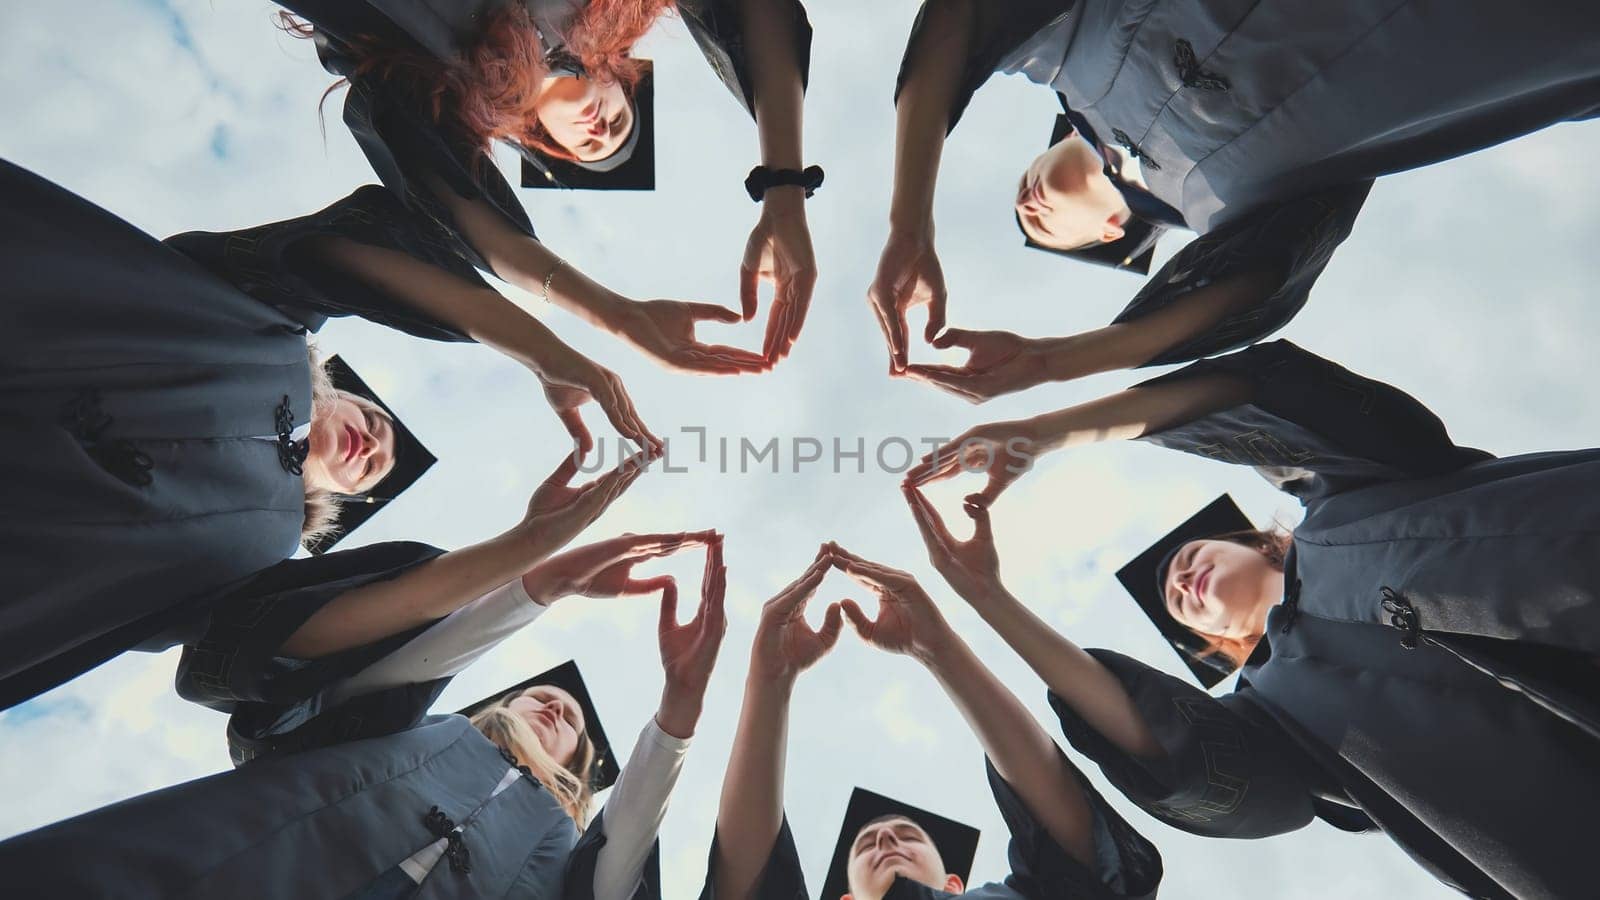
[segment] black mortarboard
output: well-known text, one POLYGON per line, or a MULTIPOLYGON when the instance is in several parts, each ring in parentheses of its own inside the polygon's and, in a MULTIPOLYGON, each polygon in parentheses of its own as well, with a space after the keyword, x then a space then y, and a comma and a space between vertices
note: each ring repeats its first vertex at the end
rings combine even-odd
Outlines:
POLYGON ((1224 494, 1182 523, 1118 571, 1117 578, 1180 656, 1201 684, 1209 689, 1231 674, 1237 668, 1227 657, 1217 653, 1205 654, 1208 642, 1171 617, 1165 602, 1165 580, 1168 568, 1177 550, 1191 541, 1255 529, 1253 524, 1228 495, 1224 494))
POLYGON ((586 734, 596 750, 590 783, 592 790, 598 792, 612 786, 620 777, 620 766, 615 757, 583 678, 575 662, 570 660, 540 674, 497 692, 458 711, 460 715, 469 717, 496 704, 509 695, 518 694, 531 687, 545 685, 559 687, 573 696, 581 707, 586 725, 586 734))
POLYGON ((848 866, 850 849, 862 828, 868 823, 888 815, 903 816, 919 825, 930 837, 942 857, 946 872, 956 874, 966 883, 969 878, 980 835, 979 829, 862 788, 858 787, 853 791, 845 813, 834 852, 820 897, 824 900, 836 900, 849 891, 848 866))
POLYGON ((387 502, 396 498, 420 478, 437 460, 392 410, 338 355, 327 360, 326 365, 334 387, 361 397, 377 405, 387 414, 394 427, 395 443, 395 461, 390 473, 367 493, 344 499, 336 520, 336 531, 306 548, 311 553, 320 556, 375 514, 387 502))
MULTIPOLYGON (((1037 243, 1023 231, 1019 213, 1017 220, 1018 229, 1023 233, 1025 246, 1086 262, 1147 276, 1152 265, 1155 246, 1159 238, 1167 227, 1134 214, 1123 224, 1124 235, 1116 241, 1096 244, 1074 249, 1056 249, 1037 243)), ((1064 139, 1075 130, 1073 123, 1065 113, 1057 116, 1049 145, 1053 146, 1064 139)))
POLYGON ((628 139, 611 157, 590 164, 553 157, 525 147, 521 148, 522 164, 521 185, 526 188, 558 188, 592 190, 636 190, 647 191, 655 189, 655 155, 653 64, 648 60, 641 60, 643 73, 633 93, 634 125, 628 139))

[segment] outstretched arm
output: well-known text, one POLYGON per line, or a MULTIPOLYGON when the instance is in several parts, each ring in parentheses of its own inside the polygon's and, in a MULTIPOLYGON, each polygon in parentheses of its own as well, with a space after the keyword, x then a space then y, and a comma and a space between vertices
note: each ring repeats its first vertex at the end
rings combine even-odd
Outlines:
POLYGON ((717 853, 713 863, 713 884, 717 900, 757 900, 757 886, 779 835, 783 819, 783 795, 789 704, 796 677, 830 650, 841 634, 842 620, 838 604, 829 607, 821 630, 812 631, 804 620, 806 606, 829 567, 829 557, 821 551, 808 570, 765 605, 752 652, 740 717, 724 780, 717 822, 717 853))
POLYGON ((913 656, 931 672, 969 724, 995 768, 1060 847, 1081 864, 1093 865, 1093 812, 1075 774, 1063 762, 1058 747, 1027 710, 950 627, 933 602, 908 573, 860 558, 835 546, 836 565, 877 595, 880 609, 876 620, 868 620, 854 601, 846 601, 845 612, 856 632, 876 647, 913 656))

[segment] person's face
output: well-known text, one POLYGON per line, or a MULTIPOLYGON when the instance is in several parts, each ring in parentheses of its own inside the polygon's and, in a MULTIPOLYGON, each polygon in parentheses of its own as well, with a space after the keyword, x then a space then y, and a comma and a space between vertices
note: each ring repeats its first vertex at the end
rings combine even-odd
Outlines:
POLYGON ((545 751, 561 766, 569 767, 576 755, 586 724, 580 705, 570 693, 558 687, 547 685, 539 685, 527 689, 508 703, 508 708, 527 722, 545 751))
POLYGON ((341 390, 331 408, 313 418, 309 434, 309 451, 303 466, 304 478, 313 485, 344 494, 357 494, 372 489, 392 470, 395 459, 395 432, 391 421, 377 406, 341 390))
POLYGON ((946 872, 944 863, 935 845, 924 830, 909 819, 898 817, 868 824, 857 835, 848 855, 847 876, 850 893, 844 896, 850 900, 881 900, 898 876, 935 889, 958 894, 963 890, 961 878, 946 872))
POLYGON ((1189 542, 1180 549, 1170 565, 1166 580, 1165 599, 1168 612, 1179 623, 1204 634, 1245 639, 1251 637, 1266 607, 1277 600, 1273 587, 1277 571, 1263 554, 1256 550, 1230 541, 1204 539, 1189 542))
POLYGON ((1124 233, 1122 223, 1125 208, 1115 187, 1104 174, 1102 161, 1089 144, 1075 134, 1070 134, 1037 157, 1024 173, 1018 185, 1015 207, 1025 233, 1037 244, 1056 249, 1071 249, 1120 239, 1124 233))
POLYGON ((594 162, 611 156, 629 137, 634 126, 634 112, 620 85, 616 81, 602 82, 560 75, 546 79, 536 107, 536 114, 543 128, 558 143, 569 150, 581 161, 594 162))

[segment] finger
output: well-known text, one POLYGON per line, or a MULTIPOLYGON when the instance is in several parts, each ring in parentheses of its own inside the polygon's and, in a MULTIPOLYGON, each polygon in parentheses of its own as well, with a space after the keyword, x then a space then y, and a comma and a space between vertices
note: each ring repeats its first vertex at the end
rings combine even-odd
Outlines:
POLYGON ((894 344, 888 316, 882 298, 887 295, 882 295, 875 284, 868 292, 869 305, 879 325, 890 352, 891 364, 891 374, 895 371, 893 361, 894 344))
POLYGON ((834 560, 836 566, 841 562, 848 562, 864 571, 875 573, 885 580, 911 580, 911 575, 907 572, 865 558, 855 554, 834 543, 831 547, 830 554, 834 560))
POLYGON ((784 319, 788 312, 789 302, 786 282, 779 281, 776 286, 763 341, 762 356, 770 362, 776 362, 779 355, 778 351, 784 331, 784 319))
POLYGON ((831 649, 837 642, 842 632, 843 622, 842 607, 840 603, 829 604, 822 625, 816 633, 825 652, 831 649))
POLYGON ((789 298, 788 308, 784 322, 784 336, 779 358, 789 355, 805 323, 814 291, 817 276, 814 269, 808 268, 792 275, 788 288, 789 298))
POLYGON ((853 630, 864 639, 869 639, 874 627, 874 621, 869 619, 853 599, 844 599, 836 608, 842 609, 843 617, 848 619, 853 630))
POLYGON ((953 442, 940 447, 926 457, 922 462, 908 470, 905 482, 913 486, 919 486, 951 477, 960 471, 959 443, 953 442))
POLYGON ((944 365, 910 364, 905 369, 906 374, 915 379, 927 383, 970 402, 981 402, 984 398, 972 384, 974 374, 967 370, 944 365))
POLYGON ((992 505, 1006 489, 1022 473, 1016 473, 1009 471, 1008 467, 997 464, 990 467, 988 480, 984 488, 978 493, 979 505, 986 508, 992 505))
POLYGON ((557 411, 558 417, 573 440, 576 448, 583 453, 588 453, 593 449, 594 443, 592 436, 583 421, 581 414, 577 408, 570 408, 557 411))
POLYGON ((658 634, 665 634, 678 627, 677 610, 677 585, 668 578, 669 583, 663 590, 660 602, 660 608, 658 624, 658 634))
POLYGON ((992 545, 994 541, 991 518, 986 504, 971 502, 964 503, 964 509, 974 523, 975 527, 974 538, 983 543, 992 545))
POLYGON ((578 470, 585 453, 580 446, 567 455, 551 475, 543 483, 548 486, 568 486, 578 470))
POLYGON ((670 574, 640 579, 632 578, 625 579, 622 583, 619 594, 623 596, 640 596, 667 590, 670 586, 676 594, 676 581, 670 574))
POLYGON ((891 370, 897 373, 903 370, 905 365, 906 343, 905 337, 906 327, 905 314, 900 304, 897 289, 892 285, 880 281, 875 283, 869 295, 889 347, 891 358, 891 370))
POLYGON ((770 366, 767 357, 739 348, 723 345, 695 345, 683 350, 681 364, 691 370, 721 374, 735 374, 764 371, 770 366))
POLYGON ((603 411, 611 423, 621 435, 646 449, 659 449, 661 442, 644 424, 620 380, 615 378, 607 380, 597 395, 603 411))
POLYGON ((929 313, 924 335, 926 341, 932 343, 945 326, 946 318, 945 313, 947 296, 941 284, 935 288, 929 304, 929 313))
POLYGON ((691 302, 687 304, 692 318, 697 321, 713 321, 727 323, 736 323, 744 320, 745 316, 740 311, 728 309, 717 304, 697 302, 691 302))
POLYGON ((947 553, 956 542, 932 505, 922 493, 916 489, 909 486, 903 489, 916 523, 930 552, 947 553))
POLYGON ((974 344, 981 332, 951 327, 947 329, 937 338, 931 342, 936 348, 943 349, 954 347, 962 347, 968 349, 975 349, 974 344))
POLYGON ((831 564, 832 557, 826 554, 820 554, 796 580, 781 590, 768 604, 783 615, 789 615, 806 603, 823 579, 831 564))
POLYGON ((680 532, 631 535, 619 539, 618 560, 640 561, 670 555, 687 547, 707 543, 710 532, 680 532))
POLYGON ((745 259, 740 269, 740 297, 743 321, 752 320, 758 310, 759 266, 759 251, 755 255, 755 262, 752 262, 751 248, 747 248, 745 259))
POLYGON ((907 337, 908 327, 905 307, 896 303, 890 318, 890 325, 893 336, 893 342, 894 347, 893 362, 897 371, 903 372, 906 367, 908 359, 907 337))
POLYGON ((868 587, 883 591, 892 591, 896 585, 909 577, 907 573, 885 567, 841 550, 833 555, 833 565, 849 576, 868 587))

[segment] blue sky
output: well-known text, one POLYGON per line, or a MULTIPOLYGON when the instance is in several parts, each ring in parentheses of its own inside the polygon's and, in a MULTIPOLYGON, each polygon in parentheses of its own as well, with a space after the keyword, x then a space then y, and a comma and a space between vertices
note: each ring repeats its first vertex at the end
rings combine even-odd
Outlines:
MULTIPOLYGON (((886 230, 893 125, 890 92, 915 3, 817 0, 806 157, 828 168, 828 183, 808 207, 821 273, 809 323, 791 359, 761 379, 703 379, 667 374, 571 317, 517 296, 567 340, 623 376, 644 419, 662 435, 702 426, 709 437, 785 445, 781 470, 719 473, 713 464, 646 476, 583 540, 622 532, 716 527, 728 533, 730 632, 694 746, 663 829, 663 864, 669 897, 693 897, 701 878, 757 610, 828 538, 916 574, 978 651, 1048 725, 1043 688, 929 568, 892 474, 788 467, 792 437, 853 444, 952 435, 972 424, 1066 406, 1136 381, 1126 373, 1040 388, 975 409, 918 384, 887 379, 884 347, 863 296, 886 230)), ((1416 394, 1440 414, 1458 440, 1502 454, 1592 445, 1600 412, 1585 386, 1600 318, 1590 283, 1600 231, 1600 175, 1587 165, 1600 125, 1566 125, 1509 146, 1382 182, 1299 318, 1280 336, 1416 394)), ((315 109, 327 77, 308 46, 276 31, 267 2, 23 4, 9 15, 0 152, 157 233, 247 226, 312 211, 374 179, 331 104, 325 139, 315 109)), ((753 126, 700 59, 681 23, 664 23, 640 49, 657 60, 661 189, 653 194, 522 193, 543 240, 590 275, 630 295, 737 302, 736 266, 755 213, 740 184, 757 155, 753 126)), ((1134 612, 1111 573, 1155 535, 1225 489, 1259 519, 1296 520, 1294 505, 1250 474, 1140 445, 1116 445, 1050 458, 995 508, 1004 573, 1010 588, 1082 645, 1114 647, 1179 673, 1179 663, 1134 612)), ((444 460, 350 543, 406 538, 456 548, 510 525, 562 450, 563 435, 531 376, 483 347, 427 344, 353 320, 327 327, 321 342, 354 363, 444 460)), ((817 886, 850 788, 858 783, 982 826, 978 877, 1000 876, 1006 839, 982 777, 981 750, 930 678, 908 661, 863 649, 851 636, 797 688, 790 751, 788 809, 810 880, 817 886)), ((170 691, 175 655, 130 654, 0 719, 0 836, 227 766, 220 715, 182 702, 170 691)), ((1048 138, 1056 104, 1048 92, 1015 78, 984 87, 948 146, 936 216, 954 326, 1069 334, 1107 322, 1140 282, 1021 249, 1008 202, 1017 175, 1048 138)), ((1166 856, 1165 898, 1199 897, 1225 882, 1235 897, 1447 896, 1382 836, 1350 837, 1318 825, 1266 842, 1201 841, 1152 822, 1114 798, 1166 856)), ((612 737, 625 748, 652 712, 660 689, 652 601, 567 601, 456 681, 440 708, 472 700, 572 655, 586 671, 612 737)), ((759 348, 759 327, 710 326, 712 338, 759 348)), ((816 610, 853 589, 836 574, 823 584, 816 610)), ((658 567, 696 584, 698 557, 658 567)), ((933 492, 948 516, 967 485, 933 492)))

